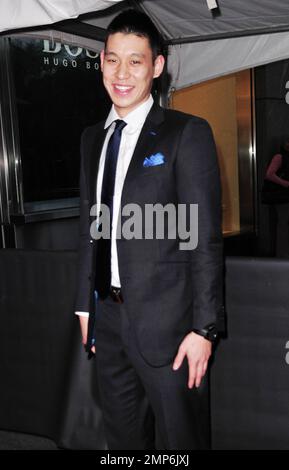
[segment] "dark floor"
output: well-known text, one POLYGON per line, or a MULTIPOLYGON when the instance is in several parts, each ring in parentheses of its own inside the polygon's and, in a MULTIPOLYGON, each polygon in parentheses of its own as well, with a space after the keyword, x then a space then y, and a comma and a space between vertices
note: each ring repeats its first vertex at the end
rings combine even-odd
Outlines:
POLYGON ((8 431, 4 431, 0 430, 0 450, 58 450, 56 444, 48 438, 26 434, 19 433, 8 431))

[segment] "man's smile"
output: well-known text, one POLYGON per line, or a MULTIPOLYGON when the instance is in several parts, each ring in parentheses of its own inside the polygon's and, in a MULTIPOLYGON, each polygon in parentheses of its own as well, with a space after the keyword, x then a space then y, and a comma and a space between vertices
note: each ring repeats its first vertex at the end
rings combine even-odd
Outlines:
POLYGON ((133 89, 135 87, 126 85, 118 84, 112 84, 113 89, 115 93, 121 96, 125 96, 129 94, 133 89))

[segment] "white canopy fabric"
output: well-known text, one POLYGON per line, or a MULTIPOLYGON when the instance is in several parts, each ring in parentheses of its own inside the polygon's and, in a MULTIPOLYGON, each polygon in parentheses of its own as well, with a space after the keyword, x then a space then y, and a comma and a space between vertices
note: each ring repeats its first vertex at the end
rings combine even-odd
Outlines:
POLYGON ((170 46, 170 53, 168 59, 168 69, 172 78, 171 87, 178 89, 206 80, 251 67, 287 58, 289 57, 289 0, 218 0, 219 10, 209 10, 207 0, 41 0, 0 0, 0 30, 8 30, 54 23, 64 19, 75 18, 84 13, 96 12, 80 19, 84 26, 89 25, 91 38, 91 27, 105 28, 114 16, 122 9, 132 6, 143 9, 152 19, 160 30, 170 46))
POLYGON ((171 46, 168 63, 168 70, 171 77, 171 82, 170 87, 177 90, 198 83, 235 72, 280 60, 285 59, 289 57, 289 32, 276 33, 252 36, 248 36, 187 44, 177 45, 171 46))
POLYGON ((122 0, 0 0, 0 31, 3 31, 49 24, 57 22, 62 20, 76 18, 81 14, 89 12, 101 10, 121 1, 122 0))
MULTIPOLYGON (((192 42, 207 39, 257 34, 278 31, 289 28, 289 0, 219 0, 219 11, 209 9, 206 0, 127 0, 120 3, 119 9, 135 6, 145 11, 151 18, 168 41, 179 42, 187 41, 192 42)), ((105 28, 110 21, 118 12, 108 10, 84 21, 89 24, 105 28)))
POLYGON ((171 40, 182 40, 187 39, 198 40, 212 36, 217 37, 221 37, 225 35, 235 36, 241 34, 255 33, 264 31, 268 32, 278 28, 289 28, 289 4, 288 0, 218 0, 219 8, 219 15, 210 10, 205 0, 142 0, 139 4, 159 26, 165 37, 171 40))

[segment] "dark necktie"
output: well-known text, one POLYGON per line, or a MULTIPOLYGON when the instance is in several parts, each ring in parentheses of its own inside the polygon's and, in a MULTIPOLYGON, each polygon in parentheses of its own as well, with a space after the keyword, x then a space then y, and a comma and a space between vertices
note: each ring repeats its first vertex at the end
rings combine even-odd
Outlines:
POLYGON ((95 287, 98 293, 99 297, 104 298, 109 294, 111 283, 111 228, 113 216, 113 201, 115 182, 116 170, 122 131, 127 123, 121 120, 115 120, 115 129, 109 140, 106 153, 105 163, 102 183, 101 200, 101 204, 105 204, 110 210, 110 220, 108 221, 110 225, 110 239, 99 238, 98 242, 96 265, 96 280, 95 287))

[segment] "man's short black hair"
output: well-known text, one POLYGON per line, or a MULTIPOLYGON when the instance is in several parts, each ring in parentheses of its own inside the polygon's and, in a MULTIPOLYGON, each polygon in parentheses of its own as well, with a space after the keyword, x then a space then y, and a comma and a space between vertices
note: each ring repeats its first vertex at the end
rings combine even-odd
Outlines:
POLYGON ((152 51, 153 61, 155 60, 158 55, 164 55, 166 58, 166 50, 162 36, 147 14, 135 9, 126 9, 114 18, 108 26, 105 44, 106 47, 108 36, 119 32, 128 34, 132 33, 138 36, 147 38, 149 42, 152 51))

